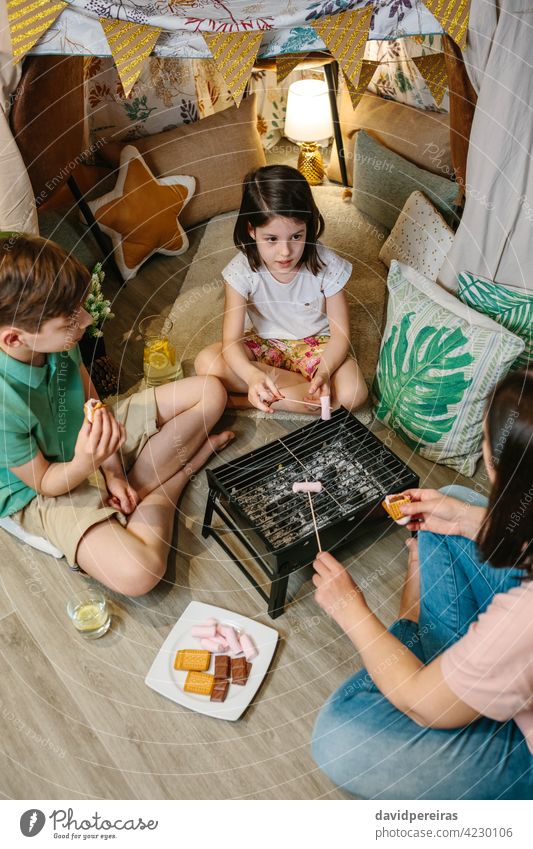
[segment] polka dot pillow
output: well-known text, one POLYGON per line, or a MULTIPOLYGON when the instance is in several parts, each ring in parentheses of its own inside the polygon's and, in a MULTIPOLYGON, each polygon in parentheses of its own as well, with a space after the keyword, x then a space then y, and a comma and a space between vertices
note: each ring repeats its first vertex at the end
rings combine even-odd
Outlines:
POLYGON ((381 249, 379 257, 388 266, 395 259, 413 268, 430 280, 435 281, 443 261, 453 242, 454 233, 437 210, 421 191, 415 191, 408 198, 388 238, 381 249))

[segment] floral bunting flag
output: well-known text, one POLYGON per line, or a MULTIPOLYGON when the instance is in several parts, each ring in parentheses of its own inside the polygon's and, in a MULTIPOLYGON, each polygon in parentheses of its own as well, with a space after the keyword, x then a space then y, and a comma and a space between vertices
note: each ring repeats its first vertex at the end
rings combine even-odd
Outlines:
POLYGON ((139 76, 143 67, 154 47, 161 32, 161 28, 104 18, 99 18, 102 26, 121 81, 125 97, 129 97, 133 87, 139 76))
POLYGON ((435 53, 437 54, 413 57, 413 61, 424 79, 434 99, 437 106, 440 106, 448 86, 448 79, 444 53, 435 53))
POLYGON ((278 85, 294 70, 296 66, 306 58, 307 54, 281 54, 276 57, 276 67, 277 81, 278 85))
POLYGON ((238 108, 239 106, 254 65, 263 35, 263 32, 253 32, 223 33, 210 34, 201 33, 210 51, 218 70, 223 77, 238 108))
POLYGON ((19 62, 55 21, 64 9, 68 7, 69 3, 62 0, 7 0, 7 7, 11 38, 14 63, 19 62))
POLYGON ((315 30, 336 60, 353 89, 357 89, 367 41, 370 21, 374 9, 372 5, 361 10, 340 13, 313 21, 311 25, 315 30))
POLYGON ((344 77, 351 101, 354 110, 371 81, 376 69, 380 65, 379 61, 373 60, 364 60, 362 65, 358 82, 356 86, 353 85, 349 79, 345 76, 344 77))
POLYGON ((442 28, 457 44, 462 50, 466 43, 467 31, 469 19, 471 0, 424 0, 424 4, 438 21, 442 28))

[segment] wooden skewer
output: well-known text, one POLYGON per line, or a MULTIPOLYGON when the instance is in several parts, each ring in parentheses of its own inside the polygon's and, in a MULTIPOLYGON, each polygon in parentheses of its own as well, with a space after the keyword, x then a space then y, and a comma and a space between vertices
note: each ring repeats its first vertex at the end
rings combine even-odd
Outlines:
POLYGON ((318 551, 322 553, 322 548, 320 539, 318 531, 316 519, 312 501, 311 494, 309 491, 308 495, 311 512, 316 537, 318 546, 318 551))
POLYGON ((320 407, 321 405, 320 403, 303 401, 302 400, 289 398, 290 399, 285 399, 287 400, 291 403, 299 403, 308 406, 315 406, 320 407))

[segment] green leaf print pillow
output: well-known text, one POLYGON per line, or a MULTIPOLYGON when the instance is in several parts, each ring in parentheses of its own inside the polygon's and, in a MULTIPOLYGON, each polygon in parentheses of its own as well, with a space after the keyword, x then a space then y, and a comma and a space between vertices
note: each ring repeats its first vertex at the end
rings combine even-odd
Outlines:
POLYGON ((388 277, 389 298, 386 323, 373 390, 376 402, 376 417, 393 429, 410 447, 429 459, 448 466, 468 476, 473 474, 481 452, 482 424, 486 400, 494 386, 507 372, 524 347, 523 341, 489 318, 470 310, 457 298, 410 267, 392 260, 388 277))
POLYGON ((523 352, 513 364, 513 368, 528 367, 533 365, 533 296, 527 293, 511 289, 483 278, 477 277, 469 272, 463 272, 458 275, 459 286, 458 295, 462 302, 481 313, 490 317, 507 329, 524 340, 525 348, 523 352))

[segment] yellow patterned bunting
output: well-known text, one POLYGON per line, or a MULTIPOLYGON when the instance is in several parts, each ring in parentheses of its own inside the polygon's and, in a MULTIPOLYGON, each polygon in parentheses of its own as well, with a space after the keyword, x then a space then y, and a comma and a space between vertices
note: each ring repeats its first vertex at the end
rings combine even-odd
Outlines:
POLYGON ((437 53, 432 55, 413 57, 413 61, 424 79, 434 99, 437 106, 440 106, 445 93, 448 87, 448 79, 444 53, 437 53))
POLYGON ((424 4, 438 21, 442 28, 457 44, 462 50, 466 43, 467 31, 469 19, 471 0, 424 0, 424 4))
POLYGON ((370 6, 361 10, 337 14, 313 21, 311 25, 339 64, 345 76, 353 88, 357 90, 367 40, 370 21, 374 7, 370 6))
POLYGON ((105 18, 99 18, 102 26, 121 81, 125 96, 128 97, 158 39, 162 29, 142 24, 137 24, 105 18))
POLYGON ((242 33, 230 33, 202 34, 214 60, 218 70, 222 75, 238 108, 239 106, 255 62, 263 35, 263 32, 244 32, 242 33))
POLYGON ((379 61, 373 60, 364 60, 362 65, 358 82, 355 87, 348 78, 344 76, 345 81, 350 97, 353 109, 355 109, 361 98, 371 81, 376 69, 379 65, 379 61))
POLYGON ((34 46, 62 12, 70 4, 61 0, 7 0, 7 6, 14 62, 19 62, 34 46))
POLYGON ((296 66, 306 58, 307 54, 281 54, 276 57, 276 67, 277 81, 278 85, 293 71, 296 66))

